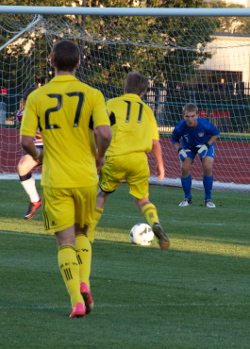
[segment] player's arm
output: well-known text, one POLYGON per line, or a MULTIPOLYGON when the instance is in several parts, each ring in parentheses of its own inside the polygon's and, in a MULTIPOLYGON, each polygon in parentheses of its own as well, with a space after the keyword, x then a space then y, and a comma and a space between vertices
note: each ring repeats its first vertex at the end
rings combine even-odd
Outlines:
POLYGON ((39 162, 37 163, 41 163, 42 161, 43 154, 43 150, 37 149, 35 146, 34 141, 34 137, 25 135, 21 135, 20 138, 20 142, 22 147, 25 151, 27 153, 35 160, 39 162))
POLYGON ((104 165, 105 161, 105 153, 111 141, 112 135, 110 124, 109 115, 104 97, 100 90, 96 90, 94 99, 95 103, 94 109, 92 114, 93 118, 94 125, 94 133, 97 155, 96 153, 97 170, 99 171, 102 166, 104 165))
POLYGON ((98 172, 103 165, 104 165, 105 161, 105 153, 111 141, 112 135, 110 126, 106 125, 101 125, 95 128, 95 138, 97 149, 97 166, 98 172))
POLYGON ((164 178, 165 174, 164 164, 163 162, 162 153, 162 149, 160 141, 159 132, 158 133, 157 123, 153 112, 151 108, 147 106, 145 106, 146 112, 147 110, 147 115, 149 119, 151 131, 152 139, 152 152, 156 162, 156 169, 155 173, 158 178, 160 181, 164 178))
POLYGON ((38 163, 42 162, 43 153, 44 152, 38 149, 37 149, 34 143, 34 139, 38 126, 38 120, 36 116, 36 114, 33 110, 29 102, 29 97, 28 99, 25 108, 24 114, 22 120, 20 132, 20 141, 21 145, 25 152, 27 152, 34 160, 38 161, 38 163))
POLYGON ((176 151, 178 151, 180 147, 181 147, 179 142, 177 142, 173 144, 174 147, 176 151))
POLYGON ((100 157, 104 157, 105 155, 105 153, 110 143, 112 134, 110 126, 106 125, 103 125, 96 127, 96 134, 95 134, 98 151, 98 156, 100 157))
POLYGON ((191 151, 188 149, 182 149, 180 143, 181 142, 176 142, 172 141, 172 143, 175 149, 178 153, 179 158, 183 163, 187 157, 187 153, 191 151))
POLYGON ((178 124, 173 131, 172 133, 171 140, 172 143, 175 149, 175 150, 179 152, 181 148, 181 146, 180 142, 181 136, 180 132, 177 131, 177 128, 178 124))
POLYGON ((152 152, 156 161, 157 164, 156 173, 157 176, 160 181, 164 178, 165 174, 165 172, 162 155, 162 150, 161 145, 159 140, 153 140, 152 152))
POLYGON ((215 142, 219 135, 214 135, 209 139, 210 140, 206 143, 210 146, 215 142))
POLYGON ((197 151, 201 158, 204 158, 207 154, 209 147, 215 142, 218 137, 220 133, 219 129, 213 124, 210 122, 205 120, 203 122, 207 132, 205 133, 208 135, 212 135, 208 141, 204 144, 199 144, 195 147, 198 148, 198 151, 197 151))
POLYGON ((149 119, 151 132, 152 138, 152 152, 156 162, 156 168, 155 175, 159 178, 157 179, 161 181, 164 177, 165 175, 164 162, 163 164, 162 152, 162 148, 161 146, 159 134, 155 117, 153 112, 152 109, 147 106, 146 105, 147 115, 149 119))
POLYGON ((207 154, 209 147, 215 142, 218 137, 218 135, 214 135, 204 144, 200 144, 195 147, 198 148, 198 153, 202 159, 203 158, 207 155, 207 154))

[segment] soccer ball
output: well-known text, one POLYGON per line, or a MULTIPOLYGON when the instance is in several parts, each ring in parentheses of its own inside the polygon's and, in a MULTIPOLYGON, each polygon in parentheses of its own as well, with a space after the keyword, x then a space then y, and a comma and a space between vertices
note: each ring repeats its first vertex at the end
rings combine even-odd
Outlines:
POLYGON ((143 223, 139 223, 135 225, 131 228, 130 235, 131 242, 137 245, 146 246, 151 244, 154 238, 154 234, 151 228, 148 224, 143 223))

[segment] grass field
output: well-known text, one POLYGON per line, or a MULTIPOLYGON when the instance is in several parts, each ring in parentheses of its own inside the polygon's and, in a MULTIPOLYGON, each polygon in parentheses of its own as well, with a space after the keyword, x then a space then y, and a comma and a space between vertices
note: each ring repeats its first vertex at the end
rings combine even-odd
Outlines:
POLYGON ((31 222, 22 219, 28 203, 27 197, 18 181, 0 180, 0 266, 0 326, 1 330, 0 349, 18 348, 27 349, 33 348, 60 349, 78 348, 113 349, 192 349, 223 349, 233 348, 237 349, 250 348, 250 218, 249 211, 250 199, 249 194, 214 192, 213 199, 217 205, 217 209, 208 209, 203 206, 203 191, 193 191, 194 204, 186 208, 179 208, 178 204, 182 199, 182 190, 177 188, 151 187, 151 200, 157 205, 161 222, 171 238, 171 249, 167 251, 160 250, 155 240, 150 247, 142 247, 131 244, 129 237, 130 228, 136 223, 146 221, 136 208, 125 184, 111 196, 99 225, 93 249, 93 262, 91 282, 95 305, 94 312, 82 319, 69 319, 70 307, 69 298, 61 278, 57 265, 57 253, 55 239, 44 234, 41 210, 31 222))

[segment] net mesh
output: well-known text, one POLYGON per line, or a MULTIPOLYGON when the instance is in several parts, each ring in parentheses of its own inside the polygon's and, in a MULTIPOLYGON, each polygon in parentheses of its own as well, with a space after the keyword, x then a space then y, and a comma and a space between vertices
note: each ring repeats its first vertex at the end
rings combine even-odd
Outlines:
MULTIPOLYGON (((149 88, 145 100, 153 110, 157 121, 161 137, 166 174, 165 184, 180 186, 180 173, 178 157, 171 144, 170 136, 173 128, 182 118, 182 107, 187 103, 192 102, 198 105, 200 116, 208 119, 220 128, 221 134, 216 144, 216 157, 214 167, 215 187, 218 182, 220 190, 249 190, 250 150, 249 140, 250 126, 249 58, 250 36, 245 34, 235 35, 220 32, 219 22, 217 18, 201 17, 86 16, 64 15, 46 15, 42 16, 25 14, 0 14, 0 130, 1 154, 0 173, 16 173, 16 166, 22 154, 19 143, 19 132, 15 117, 25 88, 46 84, 55 74, 49 63, 49 55, 54 42, 63 39, 73 40, 79 45, 81 53, 81 65, 77 73, 79 79, 102 91, 106 99, 122 95, 125 76, 128 72, 137 70, 149 78, 149 88)), ((195 186, 199 187, 202 180, 202 171, 199 161, 195 160, 192 171, 195 186)), ((149 160, 152 174, 151 181, 158 182, 154 176, 154 159, 149 155, 149 160)))

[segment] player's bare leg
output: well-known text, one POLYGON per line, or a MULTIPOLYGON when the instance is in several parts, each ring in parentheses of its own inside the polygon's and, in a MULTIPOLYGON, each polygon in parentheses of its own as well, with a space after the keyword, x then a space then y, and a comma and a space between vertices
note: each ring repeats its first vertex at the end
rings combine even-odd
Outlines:
POLYGON ((41 199, 37 191, 36 187, 35 180, 32 176, 31 172, 37 165, 37 161, 33 159, 30 155, 26 154, 20 160, 17 166, 17 169, 21 183, 30 200, 30 203, 26 212, 24 216, 25 219, 29 220, 33 218, 37 209, 41 207, 42 203, 41 199))

